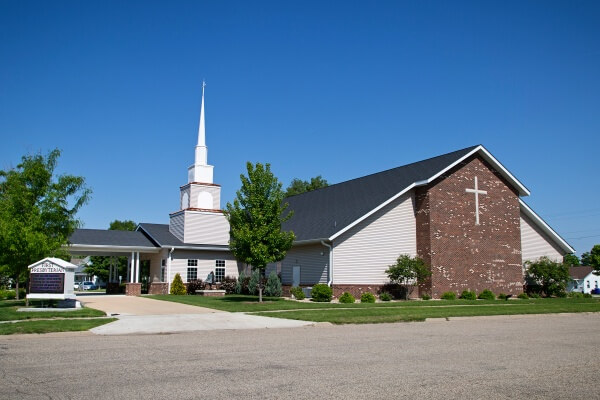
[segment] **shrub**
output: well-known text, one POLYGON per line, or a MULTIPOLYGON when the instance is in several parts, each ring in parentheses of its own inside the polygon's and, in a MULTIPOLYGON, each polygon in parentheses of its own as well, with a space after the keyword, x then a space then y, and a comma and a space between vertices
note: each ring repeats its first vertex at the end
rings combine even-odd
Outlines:
POLYGON ((430 300, 431 298, 432 297, 428 294, 423 294, 421 297, 422 300, 430 300))
POLYGON ((541 297, 540 294, 536 293, 531 293, 527 296, 529 296, 529 298, 535 299, 539 299, 541 297))
POLYGON ((588 293, 586 293, 582 295, 584 296, 582 297, 587 298, 593 298, 592 294, 588 293))
POLYGON ((520 299, 529 299, 529 295, 528 297, 527 293, 523 292, 524 293, 520 293, 517 297, 520 299))
POLYGON ((382 292, 379 297, 381 301, 391 301, 392 299, 392 295, 386 292, 382 292))
POLYGON ((478 296, 479 299, 488 300, 495 300, 496 297, 492 291, 488 289, 484 289, 478 296))
POLYGON ((290 290, 290 292, 293 296, 295 298, 298 300, 303 300, 305 297, 304 293, 301 287, 291 287, 290 290))
POLYGON ((569 298, 583 298, 584 296, 584 294, 580 292, 569 292, 568 295, 569 298))
POLYGON ((441 299, 446 300, 456 300, 456 294, 455 292, 447 291, 449 292, 445 292, 441 295, 441 299))
POLYGON ((256 269, 252 271, 248 284, 248 294, 253 295, 259 294, 258 293, 258 287, 260 283, 261 277, 260 270, 256 269))
POLYGON ((361 294, 361 303, 375 303, 376 299, 374 295, 372 293, 368 292, 365 292, 361 294))
POLYGON ((187 283, 186 290, 187 294, 190 295, 194 295, 196 294, 196 290, 201 290, 205 289, 205 285, 203 281, 201 279, 197 279, 195 280, 191 280, 187 283))
POLYGON ((236 293, 237 279, 230 276, 225 276, 222 280, 220 286, 220 290, 225 290, 226 294, 231 294, 236 293))
POLYGON ((408 291, 407 287, 404 286, 399 284, 393 283, 386 283, 380 288, 381 292, 389 293, 394 299, 406 299, 408 295, 408 291))
POLYGON ((11 300, 16 299, 16 292, 13 290, 8 290, 5 292, 5 296, 7 300, 11 300))
POLYGON ((170 294, 175 295, 185 295, 186 293, 186 288, 183 282, 179 273, 178 272, 175 276, 173 281, 171 285, 170 294))
POLYGON ((19 298, 21 299, 25 299, 26 297, 26 289, 24 288, 19 288, 19 298))
POLYGON ((339 301, 341 303, 354 303, 355 301, 355 299, 353 295, 347 292, 345 292, 340 296, 339 301))
POLYGON ((567 296, 567 294, 565 290, 559 290, 554 292, 555 296, 559 298, 566 298, 567 296))
POLYGON ((506 294, 502 293, 498 294, 497 298, 500 300, 507 300, 508 298, 506 294))
POLYGON ((541 286, 541 290, 545 295, 549 297, 554 295, 562 298, 569 279, 569 265, 558 263, 551 260, 547 257, 542 257, 535 261, 530 261, 526 262, 527 272, 527 279, 541 286))
POLYGON ((461 293, 460 297, 461 299, 468 300, 476 300, 477 296, 475 292, 473 291, 465 290, 461 293))
POLYGON ((277 297, 281 297, 282 293, 281 281, 275 271, 271 271, 268 277, 265 288, 265 296, 277 297))
POLYGON ((312 300, 316 302, 330 302, 333 294, 331 288, 325 284, 317 284, 312 287, 311 296, 312 300))
POLYGON ((250 278, 246 276, 246 274, 242 271, 238 277, 235 288, 235 293, 238 294, 249 294, 248 285, 250 278))

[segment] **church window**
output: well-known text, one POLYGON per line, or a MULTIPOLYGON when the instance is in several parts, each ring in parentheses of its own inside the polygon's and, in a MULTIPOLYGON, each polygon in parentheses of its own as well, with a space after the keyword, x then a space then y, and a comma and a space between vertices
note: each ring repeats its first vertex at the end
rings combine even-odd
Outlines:
POLYGON ((198 265, 198 260, 196 259, 188 259, 187 263, 188 267, 197 267, 198 265))
POLYGON ((193 268, 188 267, 187 272, 187 282, 189 282, 193 280, 197 280, 197 268, 193 268))
POLYGON ((598 281, 595 281, 595 288, 598 288, 598 281))
POLYGON ((225 260, 216 260, 215 265, 215 278, 216 282, 222 282, 225 276, 225 260))
POLYGON ((585 282, 587 283, 587 288, 590 288, 590 281, 585 282))

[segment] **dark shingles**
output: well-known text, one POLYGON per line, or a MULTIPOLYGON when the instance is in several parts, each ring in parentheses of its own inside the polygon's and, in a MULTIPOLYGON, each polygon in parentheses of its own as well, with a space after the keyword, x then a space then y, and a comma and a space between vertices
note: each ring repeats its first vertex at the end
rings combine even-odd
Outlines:
POLYGON ((571 278, 576 279, 583 279, 593 271, 593 268, 589 266, 579 266, 575 267, 570 267, 569 270, 569 274, 571 278))
POLYGON ((76 229, 69 239, 70 244, 83 245, 97 245, 120 246, 151 247, 156 247, 142 232, 136 231, 104 230, 94 229, 76 229))
POLYGON ((403 190, 413 183, 428 179, 466 155, 479 146, 473 146, 464 149, 425 160, 333 185, 313 191, 289 197, 284 200, 289 204, 288 210, 294 210, 294 216, 281 226, 285 230, 292 230, 295 234, 298 241, 328 238, 403 190))

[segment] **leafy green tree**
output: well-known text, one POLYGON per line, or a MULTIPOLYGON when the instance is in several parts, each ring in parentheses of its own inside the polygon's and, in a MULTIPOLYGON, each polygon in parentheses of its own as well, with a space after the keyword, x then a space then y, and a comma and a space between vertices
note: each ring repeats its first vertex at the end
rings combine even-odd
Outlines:
POLYGON ((328 182, 320 175, 317 176, 312 178, 311 177, 310 182, 296 178, 293 179, 290 184, 287 188, 285 193, 285 197, 287 197, 299 194, 328 186, 328 182))
POLYGON ((555 262, 544 256, 535 261, 528 261, 525 263, 527 270, 527 278, 534 281, 539 284, 543 293, 547 296, 559 296, 564 293, 569 279, 569 266, 562 263, 555 262))
POLYGON ((66 174, 55 176, 55 170, 60 153, 59 149, 54 149, 45 156, 39 154, 23 156, 21 162, 16 168, 0 172, 0 265, 4 274, 11 277, 17 284, 17 297, 19 283, 27 279, 28 265, 49 256, 70 259, 67 251, 61 247, 67 243, 68 238, 80 224, 76 217, 76 213, 89 199, 91 190, 86 187, 84 178, 66 174))
MULTIPOLYGON (((583 265, 588 265, 593 267, 594 271, 594 273, 599 274, 600 274, 600 244, 598 244, 593 246, 593 247, 589 253, 583 253, 587 255, 586 259, 587 263, 583 265)), ((582 261, 583 259, 583 254, 582 256, 582 261)))
POLYGON ((569 266, 576 266, 580 265, 580 261, 578 257, 574 254, 570 253, 563 256, 563 263, 569 266))
MULTIPOLYGON (((103 256, 90 256, 90 263, 85 268, 85 272, 88 274, 97 276, 107 283, 110 271, 111 257, 103 256)), ((133 220, 113 220, 109 226, 109 230, 116 230, 133 231, 136 229, 137 225, 133 220)), ((116 257, 116 265, 118 269, 118 275, 125 276, 127 271, 127 256, 116 257)))
POLYGON ((388 276, 391 282, 395 284, 406 286, 405 297, 407 300, 410 294, 411 294, 415 284, 421 284, 432 274, 429 268, 422 259, 416 256, 412 257, 406 254, 402 254, 397 259, 396 264, 390 266, 385 272, 388 276))
MULTIPOLYGON (((267 264, 282 260, 291 247, 295 237, 293 232, 285 232, 281 230, 281 224, 293 216, 291 212, 283 215, 289 204, 283 203, 284 195, 281 184, 270 170, 270 163, 263 166, 260 162, 254 165, 248 161, 247 166, 247 175, 240 175, 242 186, 237 192, 233 204, 227 202, 225 214, 230 224, 230 249, 238 261, 252 265, 253 269, 259 270, 262 277, 267 264)), ((262 301, 262 284, 259 284, 259 301, 262 301)))

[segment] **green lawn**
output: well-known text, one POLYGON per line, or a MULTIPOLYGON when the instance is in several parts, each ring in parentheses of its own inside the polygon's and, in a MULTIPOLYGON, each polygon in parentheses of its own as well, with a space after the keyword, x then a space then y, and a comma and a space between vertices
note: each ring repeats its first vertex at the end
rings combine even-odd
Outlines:
POLYGON ((155 299, 171 301, 233 312, 249 312, 264 316, 341 324, 348 323, 373 323, 407 321, 422 321, 428 318, 438 318, 467 316, 530 314, 587 312, 600 312, 600 299, 595 298, 589 299, 554 298, 548 299, 477 301, 460 300, 452 301, 417 301, 387 302, 371 304, 358 303, 350 304, 302 302, 291 301, 277 298, 268 299, 263 303, 258 303, 256 296, 229 295, 224 297, 156 295, 150 297, 155 299))
MULTIPOLYGON (((22 320, 43 318, 47 319, 56 317, 61 318, 71 318, 94 317, 98 317, 105 316, 105 313, 101 311, 89 308, 84 308, 71 311, 54 311, 34 312, 30 311, 26 312, 18 312, 17 309, 25 307, 25 300, 5 300, 0 302, 0 321, 22 320)), ((35 306, 38 304, 30 302, 30 306, 35 306)))
POLYGON ((116 320, 116 318, 95 318, 91 319, 80 319, 58 320, 45 320, 27 321, 11 323, 0 323, 0 335, 20 334, 31 333, 65 332, 68 331, 85 331, 90 329, 116 320))
MULTIPOLYGON (((25 300, 4 300, 0 302, 0 321, 21 321, 19 322, 8 322, 0 323, 0 335, 4 335, 24 333, 39 333, 73 331, 83 331, 114 321, 116 318, 96 318, 99 317, 105 317, 105 313, 96 309, 84 308, 71 311, 23 312, 18 312, 17 309, 25 306, 25 300)), ((39 306, 38 302, 32 302, 29 306, 39 306)))

